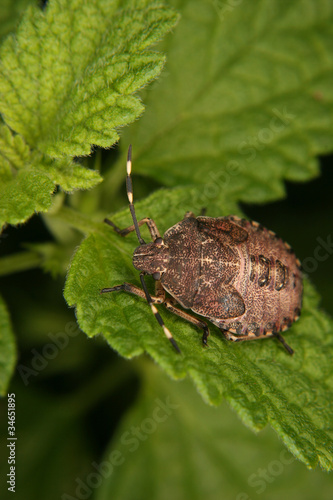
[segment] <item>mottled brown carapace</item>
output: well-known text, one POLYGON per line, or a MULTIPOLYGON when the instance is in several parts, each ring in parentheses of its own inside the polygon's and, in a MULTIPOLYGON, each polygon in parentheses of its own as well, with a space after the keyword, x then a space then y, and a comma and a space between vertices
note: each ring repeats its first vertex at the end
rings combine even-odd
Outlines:
POLYGON ((233 216, 217 218, 203 217, 195 217, 191 214, 165 232, 163 245, 152 243, 138 247, 134 253, 133 263, 136 268, 149 274, 158 273, 162 287, 185 308, 205 317, 220 328, 228 339, 236 341, 272 336, 278 332, 287 330, 294 321, 299 319, 302 300, 302 279, 299 262, 290 246, 260 224, 233 216))
POLYGON ((140 276, 142 288, 126 283, 102 289, 101 293, 120 291, 125 291, 146 299, 154 315, 169 340, 178 351, 180 350, 171 333, 164 323, 155 305, 162 304, 170 311, 195 325, 203 330, 203 343, 207 344, 209 329, 205 321, 186 311, 190 310, 202 317, 206 318, 219 327, 227 339, 237 341, 265 338, 275 336, 292 355, 293 351, 287 344, 279 332, 287 330, 300 315, 302 299, 302 280, 300 264, 291 248, 273 233, 257 223, 233 216, 214 218, 202 216, 196 217, 189 211, 183 220, 167 230, 162 239, 154 221, 147 217, 138 221, 135 213, 131 175, 131 145, 128 150, 126 187, 133 224, 122 230, 108 219, 104 219, 119 235, 124 236, 135 230, 140 246, 134 251, 133 260, 134 267, 141 271, 140 276), (151 275, 156 281, 155 296, 150 295, 144 279, 145 275, 151 275), (153 242, 146 244, 140 233, 140 226, 147 224, 153 242))

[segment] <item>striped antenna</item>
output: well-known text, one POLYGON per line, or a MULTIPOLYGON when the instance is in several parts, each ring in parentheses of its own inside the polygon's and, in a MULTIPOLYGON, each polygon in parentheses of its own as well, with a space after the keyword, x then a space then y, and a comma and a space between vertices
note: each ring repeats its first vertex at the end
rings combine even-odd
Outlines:
MULTIPOLYGON (((141 236, 133 202, 133 189, 131 176, 132 164, 132 145, 130 145, 128 149, 127 160, 127 173, 126 182, 127 194, 129 202, 129 206, 131 213, 135 229, 140 245, 146 244, 141 236)), ((181 352, 177 344, 168 328, 164 324, 163 320, 154 304, 145 282, 144 279, 144 273, 140 273, 140 278, 145 295, 148 303, 155 317, 159 324, 163 329, 164 333, 174 347, 179 353, 181 352)))
POLYGON ((133 202, 133 189, 131 176, 132 164, 132 145, 130 145, 128 149, 127 160, 127 173, 126 182, 127 194, 129 202, 129 206, 133 221, 135 229, 136 234, 138 238, 140 245, 146 244, 141 235, 137 219, 133 202))

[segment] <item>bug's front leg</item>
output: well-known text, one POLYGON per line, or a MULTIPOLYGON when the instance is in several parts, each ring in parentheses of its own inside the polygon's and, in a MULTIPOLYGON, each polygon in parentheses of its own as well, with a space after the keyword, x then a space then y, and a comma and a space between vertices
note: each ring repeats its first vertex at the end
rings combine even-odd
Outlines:
MULTIPOLYGON (((154 221, 150 218, 146 217, 137 222, 139 227, 140 227, 145 224, 147 224, 149 230, 152 238, 154 242, 157 238, 160 238, 160 234, 154 221)), ((127 227, 128 228, 121 229, 117 226, 109 219, 105 218, 104 222, 111 226, 116 232, 122 236, 125 236, 134 231, 135 231, 135 226, 134 224, 127 227)))
MULTIPOLYGON (((140 288, 132 284, 125 282, 125 283, 108 288, 103 288, 100 292, 101 294, 104 293, 112 292, 117 291, 125 291, 129 293, 131 293, 140 297, 146 300, 146 296, 144 291, 140 288)), ((161 301, 157 298, 153 296, 151 298, 153 303, 161 303, 161 301)))

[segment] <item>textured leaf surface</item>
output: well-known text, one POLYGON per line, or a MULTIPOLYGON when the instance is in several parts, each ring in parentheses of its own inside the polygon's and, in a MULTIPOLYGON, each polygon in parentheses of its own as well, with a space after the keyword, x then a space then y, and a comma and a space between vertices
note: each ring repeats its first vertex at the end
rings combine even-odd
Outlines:
POLYGON ((201 500, 205 498, 209 500, 232 499, 240 500, 275 499, 285 497, 286 493, 295 500, 311 500, 318 497, 318 484, 320 484, 320 500, 331 500, 332 482, 328 474, 318 469, 310 473, 285 450, 270 430, 256 436, 239 423, 238 418, 224 405, 218 408, 211 408, 204 404, 188 381, 175 384, 168 380, 151 364, 146 370, 141 392, 134 407, 124 420, 103 458, 103 463, 110 463, 115 456, 121 457, 109 476, 105 478, 95 500, 132 500, 134 483, 136 500, 151 498, 162 500, 169 498, 201 500))
POLYGON ((0 109, 9 127, 24 136, 29 144, 37 145, 40 150, 53 156, 66 155, 82 155, 90 153, 91 144, 107 147, 112 146, 118 138, 116 128, 133 121, 144 109, 138 98, 131 95, 157 76, 164 62, 164 56, 147 50, 149 46, 155 42, 176 23, 175 13, 162 7, 156 2, 120 2, 105 0, 98 0, 88 3, 82 0, 52 0, 44 12, 36 8, 30 8, 15 37, 8 37, 1 50, 0 80, 0 109))
POLYGON ((0 396, 5 394, 11 377, 13 373, 16 361, 16 348, 9 316, 6 306, 2 298, 0 296, 0 396))
POLYGON ((47 211, 51 204, 51 196, 55 188, 55 184, 60 184, 63 190, 70 191, 76 189, 92 187, 102 180, 98 172, 84 168, 70 159, 53 159, 36 151, 31 151, 21 135, 13 135, 6 125, 0 125, 0 227, 7 223, 16 224, 24 221, 36 211, 47 211))
MULTIPOLYGON (((139 277, 132 264, 132 253, 137 244, 135 234, 122 239, 107 226, 99 225, 94 233, 84 240, 73 259, 65 290, 65 297, 70 306, 76 305, 77 319, 82 330, 91 336, 102 333, 113 348, 123 356, 131 358, 146 351, 173 378, 191 377, 205 400, 213 404, 219 404, 224 397, 237 412, 245 424, 255 430, 259 430, 269 423, 279 435, 290 451, 310 467, 314 467, 319 461, 325 469, 332 469, 333 446, 332 423, 333 415, 333 380, 332 363, 333 359, 332 322, 322 313, 317 310, 318 298, 311 286, 306 282, 302 319, 290 329, 285 337, 297 353, 291 358, 274 339, 261 340, 243 344, 233 344, 225 340, 218 330, 212 326, 208 349, 202 347, 201 332, 184 321, 163 310, 161 314, 179 344, 182 354, 177 354, 163 334, 145 301, 125 293, 99 294, 101 288, 129 282, 140 286, 139 277)), ((137 205, 138 218, 152 217, 162 233, 181 219, 186 207, 192 207, 200 197, 202 191, 192 188, 159 191, 137 205)), ((235 206, 220 203, 208 204, 208 214, 212 216, 229 214, 235 212, 235 206)), ((131 221, 127 210, 112 218, 119 227, 126 227, 131 221)))
POLYGON ((181 21, 166 47, 168 60, 163 79, 155 84, 145 99, 148 109, 143 118, 124 134, 124 144, 133 143, 136 151, 136 170, 149 175, 170 186, 195 182, 204 186, 213 182, 218 186, 221 196, 232 196, 245 201, 255 202, 276 199, 284 195, 283 179, 299 181, 309 179, 318 173, 318 164, 315 155, 332 151, 333 103, 333 50, 333 4, 324 0, 315 1, 299 0, 288 2, 277 0, 269 1, 235 2, 192 0, 180 0, 174 2, 181 11, 181 21))
POLYGON ((73 162, 72 157, 90 154, 92 144, 110 148, 118 139, 118 128, 131 122, 143 112, 143 104, 133 94, 158 75, 164 63, 164 55, 148 50, 151 45, 157 41, 175 24, 177 17, 174 12, 161 6, 158 2, 97 0, 93 2, 51 0, 44 11, 36 7, 29 8, 16 34, 8 37, 0 49, 0 111, 7 125, 1 125, 0 138, 0 224, 22 222, 36 211, 45 211, 50 207, 52 193, 57 183, 66 191, 90 188, 102 180, 98 173, 87 169, 73 162))

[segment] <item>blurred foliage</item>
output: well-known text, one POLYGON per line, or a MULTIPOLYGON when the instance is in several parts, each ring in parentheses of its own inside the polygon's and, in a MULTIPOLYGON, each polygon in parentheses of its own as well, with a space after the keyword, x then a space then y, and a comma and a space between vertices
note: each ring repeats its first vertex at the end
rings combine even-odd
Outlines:
POLYGON ((39 2, 36 0, 2 0, 0 6, 0 41, 11 32, 14 31, 22 16, 26 8, 30 5, 37 5, 39 2))

